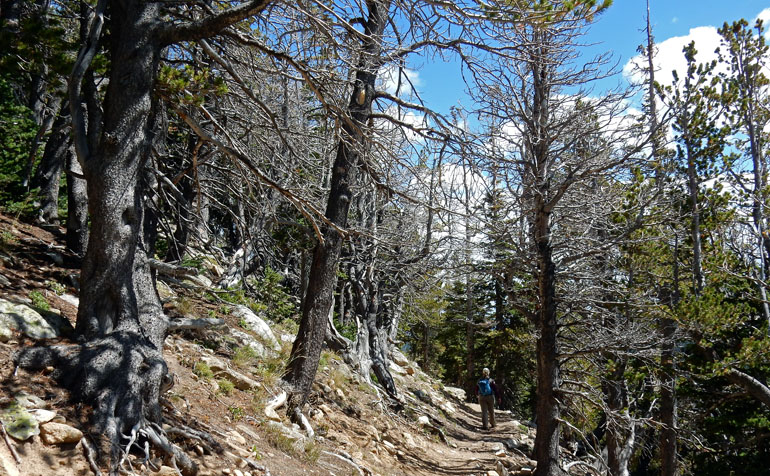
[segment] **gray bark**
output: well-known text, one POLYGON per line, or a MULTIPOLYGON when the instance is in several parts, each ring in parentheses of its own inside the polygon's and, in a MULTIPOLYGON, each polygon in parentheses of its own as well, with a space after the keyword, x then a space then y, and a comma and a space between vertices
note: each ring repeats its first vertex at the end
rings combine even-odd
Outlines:
POLYGON ((322 233, 324 240, 316 245, 310 270, 309 282, 299 330, 291 352, 290 360, 285 379, 293 387, 289 403, 289 415, 294 415, 296 409, 304 405, 314 380, 323 343, 327 330, 328 311, 332 305, 336 272, 341 250, 343 238, 338 229, 346 229, 352 193, 357 181, 357 166, 366 148, 365 130, 371 111, 375 88, 375 82, 380 64, 381 45, 380 40, 388 20, 390 0, 372 0, 367 2, 368 16, 365 22, 362 48, 355 73, 354 89, 347 110, 351 120, 341 120, 341 136, 337 149, 337 153, 332 170, 330 188, 325 215, 333 227, 325 223, 322 233))
POLYGON ((88 227, 88 201, 86 181, 82 177, 83 172, 79 162, 74 153, 71 146, 67 156, 67 173, 66 177, 67 183, 68 203, 66 235, 66 244, 67 248, 77 255, 83 257, 87 248, 89 228, 88 227))
POLYGON ((72 153, 69 122, 69 106, 66 102, 62 107, 58 117, 54 123, 51 134, 46 144, 42 158, 37 170, 34 182, 40 189, 40 209, 38 218, 42 223, 53 224, 59 224, 58 207, 59 191, 62 172, 72 153))

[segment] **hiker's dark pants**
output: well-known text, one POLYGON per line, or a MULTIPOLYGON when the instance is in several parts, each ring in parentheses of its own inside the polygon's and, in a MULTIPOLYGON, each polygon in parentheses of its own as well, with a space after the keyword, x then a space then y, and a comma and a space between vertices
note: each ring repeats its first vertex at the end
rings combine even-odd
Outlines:
POLYGON ((495 422, 494 409, 495 399, 494 395, 479 395, 479 401, 481 409, 482 415, 482 426, 484 430, 488 429, 488 414, 489 416, 489 423, 491 424, 491 428, 495 426, 495 422))

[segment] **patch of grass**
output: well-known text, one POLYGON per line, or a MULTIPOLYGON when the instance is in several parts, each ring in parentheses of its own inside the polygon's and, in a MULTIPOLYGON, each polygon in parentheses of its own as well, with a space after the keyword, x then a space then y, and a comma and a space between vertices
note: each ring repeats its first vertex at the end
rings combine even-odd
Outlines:
POLYGON ((200 378, 207 380, 213 378, 213 372, 210 368, 205 362, 199 361, 195 365, 192 372, 200 378))
POLYGON ((254 373, 258 377, 261 379, 263 384, 270 387, 274 386, 282 374, 285 367, 285 359, 280 355, 279 357, 272 357, 261 360, 258 364, 254 373))
POLYGON ((376 392, 374 388, 370 385, 364 382, 360 382, 357 387, 359 391, 369 394, 374 395, 376 392))
POLYGON ((54 281, 46 281, 46 285, 48 289, 55 293, 58 296, 64 295, 66 291, 66 287, 62 284, 58 282, 54 281))
POLYGON ((333 382, 336 388, 346 388, 349 382, 349 379, 343 372, 336 368, 333 368, 330 373, 330 377, 333 382))
POLYGON ((234 389, 234 385, 231 381, 224 379, 218 379, 217 382, 219 390, 218 390, 220 394, 226 395, 230 395, 234 389))
POLYGON ((259 357, 257 353, 251 346, 245 345, 246 346, 237 347, 234 352, 232 359, 231 359, 234 365, 240 368, 245 368, 250 366, 256 363, 259 357))
POLYGON ((321 454, 321 450, 314 440, 306 440, 302 448, 302 452, 299 456, 303 459, 310 463, 316 463, 321 454))
POLYGON ((31 301, 33 306, 42 310, 46 311, 50 311, 50 306, 47 300, 43 294, 40 291, 34 290, 29 292, 28 296, 31 301))
POLYGON ((193 268, 198 269, 196 270, 201 271, 204 269, 203 265, 204 257, 195 257, 193 258, 187 258, 182 260, 180 264, 184 267, 193 268))
POLYGON ((280 429, 274 426, 268 426, 270 425, 264 427, 264 432, 266 439, 270 445, 274 448, 290 455, 294 455, 294 441, 282 433, 280 429))
POLYGON ((0 250, 6 251, 7 250, 14 245, 18 243, 18 238, 14 234, 7 230, 3 230, 0 234, 0 250))
POLYGON ((183 296, 179 296, 174 302, 174 307, 179 313, 183 315, 187 315, 192 314, 195 307, 194 303, 190 299, 183 296))
POLYGON ((304 439, 300 441, 295 441, 288 437, 276 426, 263 426, 266 439, 271 446, 289 455, 303 460, 310 463, 315 463, 319 458, 321 450, 314 440, 308 440, 304 439))
POLYGON ((328 365, 332 362, 336 361, 340 361, 342 359, 336 354, 328 350, 322 350, 322 352, 319 361, 319 367, 322 368, 328 365))

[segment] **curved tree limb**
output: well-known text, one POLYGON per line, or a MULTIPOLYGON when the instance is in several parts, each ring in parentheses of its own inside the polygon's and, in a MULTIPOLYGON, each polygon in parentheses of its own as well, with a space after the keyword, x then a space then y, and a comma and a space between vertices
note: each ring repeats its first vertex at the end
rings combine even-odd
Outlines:
POLYGON ((104 14, 107 4, 107 0, 99 0, 96 6, 87 37, 79 52, 69 79, 68 90, 70 102, 70 109, 74 142, 77 157, 82 167, 90 153, 88 143, 85 119, 82 107, 81 93, 82 81, 98 49, 99 40, 104 22, 104 14))
POLYGON ((259 14, 271 3, 270 0, 252 0, 232 8, 229 8, 216 15, 208 16, 199 20, 187 22, 163 28, 161 28, 158 35, 160 43, 166 46, 175 43, 186 41, 194 41, 210 37, 220 32, 224 29, 246 18, 259 14))

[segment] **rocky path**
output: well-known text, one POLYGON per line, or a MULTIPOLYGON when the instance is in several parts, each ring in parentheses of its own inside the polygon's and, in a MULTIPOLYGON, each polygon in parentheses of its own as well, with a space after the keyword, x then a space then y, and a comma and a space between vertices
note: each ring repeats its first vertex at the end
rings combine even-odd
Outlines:
POLYGON ((440 441, 431 441, 423 448, 416 448, 411 451, 405 451, 404 463, 410 467, 410 474, 422 476, 434 475, 491 476, 495 474, 502 476, 506 473, 497 462, 501 462, 506 468, 527 466, 529 460, 517 450, 511 448, 511 443, 518 443, 527 432, 518 421, 514 420, 509 412, 496 411, 496 427, 488 431, 481 430, 481 412, 478 404, 459 404, 456 414, 452 416, 451 422, 445 429, 449 446, 440 441))

